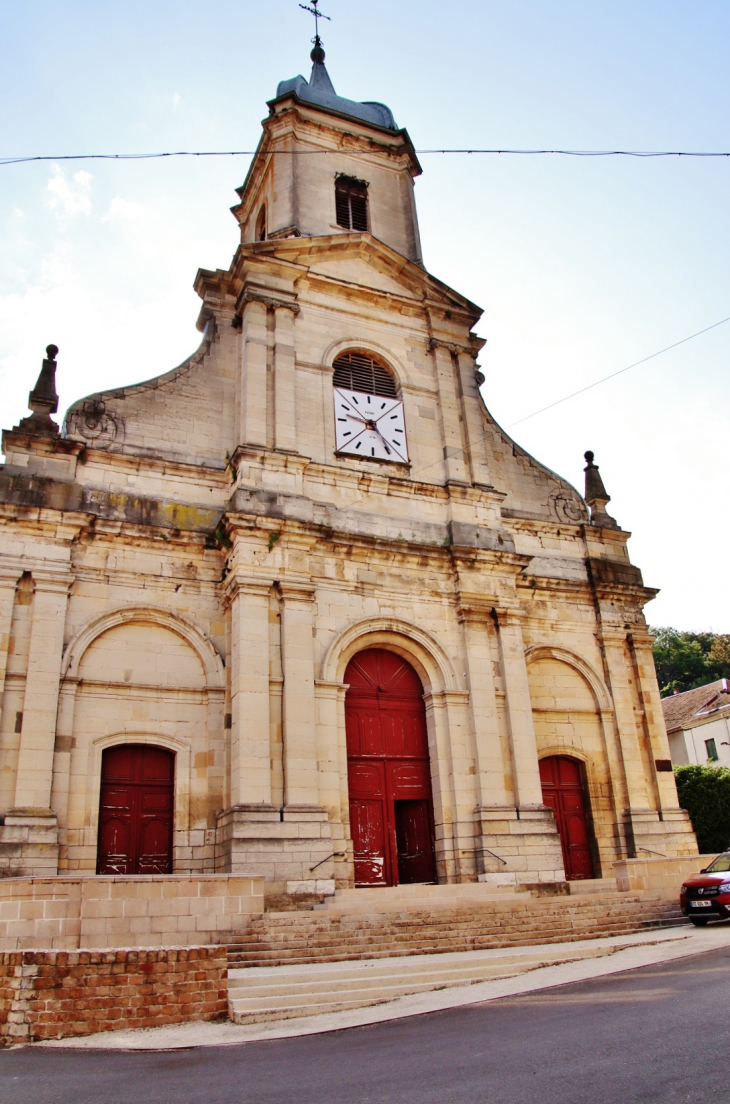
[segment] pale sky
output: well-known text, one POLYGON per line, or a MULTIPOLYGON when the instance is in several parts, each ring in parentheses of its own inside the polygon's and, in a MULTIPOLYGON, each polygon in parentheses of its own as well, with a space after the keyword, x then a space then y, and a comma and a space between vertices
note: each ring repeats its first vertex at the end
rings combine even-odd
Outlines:
MULTIPOLYGON (((550 402, 730 315, 730 159, 635 159, 424 155, 416 190, 426 267, 482 307, 484 400, 504 427, 550 402)), ((322 0, 327 67, 339 94, 386 102, 418 147, 730 150, 729 5, 726 0, 617 0, 602 4, 578 0, 392 0, 388 5, 322 0)), ((238 240, 231 207, 249 160, 240 158, 125 162, 50 162, 0 167, 0 425, 10 427, 22 417, 47 343, 58 344, 61 409, 89 391, 135 382, 169 370, 196 348, 199 300, 191 288, 197 267, 227 267, 238 240)), ((293 0, 193 2, 189 0, 31 0, 4 2, 3 22, 1 155, 253 149, 277 81, 309 71, 311 20, 293 0)), ((593 449, 612 500, 609 509, 632 535, 630 556, 661 595, 646 608, 651 624, 730 633, 730 592, 724 571, 730 540, 727 477, 730 329, 730 323, 511 430, 517 442, 581 489, 584 450, 593 449)))

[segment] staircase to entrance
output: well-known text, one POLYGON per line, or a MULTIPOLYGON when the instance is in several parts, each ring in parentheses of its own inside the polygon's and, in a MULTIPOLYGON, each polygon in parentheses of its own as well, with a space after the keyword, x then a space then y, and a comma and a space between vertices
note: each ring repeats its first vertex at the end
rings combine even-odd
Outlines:
POLYGON ((685 922, 675 905, 657 895, 619 892, 612 880, 573 884, 565 895, 537 895, 548 892, 547 885, 531 892, 497 891, 482 884, 344 890, 311 911, 265 913, 255 918, 228 949, 230 1016, 239 1023, 286 1018, 361 1007, 417 992, 518 973, 538 966, 605 952, 582 942, 655 931, 685 922), (562 946, 547 955, 545 946, 581 942, 580 949, 562 946), (540 945, 539 955, 525 950, 540 945))

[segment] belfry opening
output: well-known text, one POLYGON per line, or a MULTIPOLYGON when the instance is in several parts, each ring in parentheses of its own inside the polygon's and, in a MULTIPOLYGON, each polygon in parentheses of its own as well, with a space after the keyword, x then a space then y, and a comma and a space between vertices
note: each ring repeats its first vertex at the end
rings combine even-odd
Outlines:
POLYGON ((426 717, 421 680, 411 665, 395 653, 382 649, 368 649, 353 657, 343 678, 348 687, 345 700, 350 822, 354 852, 355 884, 364 887, 435 882, 433 807, 426 717))

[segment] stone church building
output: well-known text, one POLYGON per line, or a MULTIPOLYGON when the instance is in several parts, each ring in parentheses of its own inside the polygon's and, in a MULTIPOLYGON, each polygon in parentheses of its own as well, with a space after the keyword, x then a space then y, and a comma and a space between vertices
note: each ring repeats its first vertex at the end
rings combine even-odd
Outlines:
POLYGON ((91 395, 73 404, 57 427, 56 348, 50 345, 25 418, 2 436, 0 564, 0 864, 5 874, 223 872, 264 874, 271 893, 331 892, 337 886, 480 881, 509 884, 610 876, 615 859, 652 852, 670 856, 696 854, 695 838, 677 799, 643 605, 654 596, 627 555, 628 536, 605 511, 609 499, 590 453, 585 497, 517 446, 492 419, 480 394, 478 307, 427 272, 422 261, 414 188, 421 169, 409 135, 381 103, 356 103, 335 93, 317 44, 311 76, 280 83, 234 212, 241 240, 229 269, 197 272, 202 345, 183 365, 143 383, 91 395))

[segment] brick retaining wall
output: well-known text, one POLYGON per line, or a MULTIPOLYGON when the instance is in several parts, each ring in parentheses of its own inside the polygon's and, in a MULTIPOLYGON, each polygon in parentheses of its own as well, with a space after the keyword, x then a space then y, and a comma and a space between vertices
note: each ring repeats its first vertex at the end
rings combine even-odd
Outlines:
POLYGON ((0 953, 0 1046, 132 1028, 150 1027, 195 1020, 212 1020, 227 1014, 227 949, 221 945, 172 950, 58 951, 17 951, 0 953))

